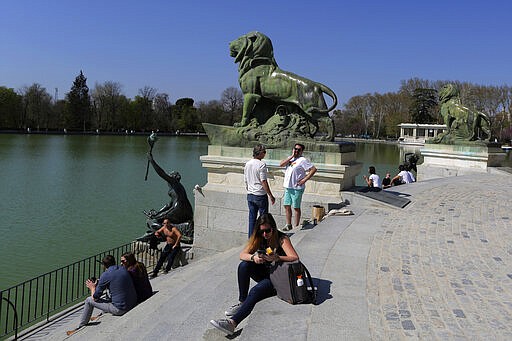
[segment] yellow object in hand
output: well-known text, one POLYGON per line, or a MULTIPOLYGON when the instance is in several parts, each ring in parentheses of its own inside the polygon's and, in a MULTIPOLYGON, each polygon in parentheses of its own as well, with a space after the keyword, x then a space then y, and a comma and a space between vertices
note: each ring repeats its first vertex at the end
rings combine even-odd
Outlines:
POLYGON ((266 253, 267 255, 271 255, 273 252, 272 248, 268 247, 266 249, 266 253))

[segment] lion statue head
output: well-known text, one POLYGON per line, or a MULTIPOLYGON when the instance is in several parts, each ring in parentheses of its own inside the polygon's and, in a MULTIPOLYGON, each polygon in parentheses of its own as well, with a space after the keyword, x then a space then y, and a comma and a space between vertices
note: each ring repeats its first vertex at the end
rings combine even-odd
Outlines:
POLYGON ((444 103, 454 97, 458 97, 459 93, 457 89, 453 84, 449 83, 445 85, 439 90, 439 99, 441 103, 444 103))
POLYGON ((239 71, 241 75, 253 67, 255 63, 271 65, 277 67, 277 63, 274 58, 273 46, 271 40, 265 35, 257 31, 253 31, 240 37, 229 44, 230 52, 230 56, 235 58, 234 62, 239 64, 239 71))

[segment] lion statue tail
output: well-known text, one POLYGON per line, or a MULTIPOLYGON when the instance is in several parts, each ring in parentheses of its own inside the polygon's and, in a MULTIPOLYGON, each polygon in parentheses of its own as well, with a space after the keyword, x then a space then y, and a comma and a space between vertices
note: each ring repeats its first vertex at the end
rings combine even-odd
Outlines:
POLYGON ((321 92, 327 94, 333 100, 333 104, 329 107, 326 109, 312 108, 313 111, 320 114, 327 114, 331 111, 336 107, 338 102, 337 97, 333 90, 323 84, 319 83, 316 83, 319 88, 320 88, 321 92))

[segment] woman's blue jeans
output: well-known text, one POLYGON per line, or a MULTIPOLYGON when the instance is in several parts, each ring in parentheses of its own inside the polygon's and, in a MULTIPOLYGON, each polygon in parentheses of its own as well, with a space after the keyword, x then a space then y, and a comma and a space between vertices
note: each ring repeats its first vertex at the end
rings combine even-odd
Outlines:
POLYGON ((258 214, 259 213, 261 215, 268 212, 268 208, 269 204, 268 197, 267 195, 261 195, 247 194, 247 199, 249 211, 249 224, 248 233, 249 239, 252 234, 254 227, 258 214))
POLYGON ((257 302, 269 297, 276 295, 276 292, 269 278, 268 268, 263 264, 257 264, 253 262, 243 261, 238 265, 238 275, 239 299, 242 304, 238 311, 231 319, 235 321, 238 324, 248 316, 252 311, 257 302), (250 281, 251 278, 258 283, 249 290, 250 281))

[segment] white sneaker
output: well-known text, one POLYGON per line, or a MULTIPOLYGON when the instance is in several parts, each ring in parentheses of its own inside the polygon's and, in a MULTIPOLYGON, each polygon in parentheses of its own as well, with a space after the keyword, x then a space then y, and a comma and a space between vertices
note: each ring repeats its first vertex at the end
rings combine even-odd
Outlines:
POLYGON ((235 304, 228 308, 225 312, 225 316, 229 318, 233 316, 237 313, 240 308, 242 304, 242 302, 238 302, 240 303, 235 304))
POLYGON ((235 327, 233 323, 229 322, 231 321, 227 319, 221 319, 217 320, 211 320, 210 323, 216 328, 224 332, 229 335, 233 335, 235 327))

